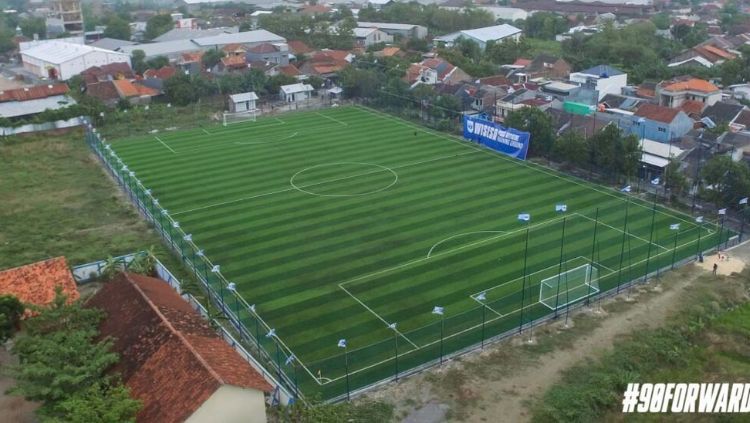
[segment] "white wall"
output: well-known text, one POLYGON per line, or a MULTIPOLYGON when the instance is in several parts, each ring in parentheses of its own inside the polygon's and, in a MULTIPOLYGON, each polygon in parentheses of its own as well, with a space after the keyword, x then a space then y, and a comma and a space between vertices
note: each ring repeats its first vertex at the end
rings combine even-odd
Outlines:
POLYGON ((91 67, 106 65, 112 63, 130 63, 130 58, 127 54, 115 52, 92 51, 62 64, 60 66, 60 79, 66 80, 78 74, 91 67))
MULTIPOLYGON (((627 85, 627 74, 622 74, 620 75, 610 76, 606 78, 598 78, 597 81, 596 88, 599 92, 599 96, 598 100, 601 100, 605 95, 610 94, 621 95, 622 88, 627 85)), ((572 73, 570 76, 570 80, 582 85, 586 83, 588 79, 594 76, 580 73, 572 73)))
POLYGON ((250 389, 245 389, 233 386, 224 385, 217 389, 214 393, 208 400, 185 421, 187 423, 214 423, 218 422, 227 423, 266 423, 265 402, 264 395, 262 391, 250 389))

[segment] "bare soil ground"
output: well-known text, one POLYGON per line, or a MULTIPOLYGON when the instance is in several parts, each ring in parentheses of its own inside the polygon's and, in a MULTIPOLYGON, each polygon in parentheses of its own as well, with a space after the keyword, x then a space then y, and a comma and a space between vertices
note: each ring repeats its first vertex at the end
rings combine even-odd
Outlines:
POLYGON ((34 411, 38 408, 38 404, 25 400, 23 397, 10 395, 5 392, 15 384, 15 381, 5 373, 9 365, 15 365, 18 359, 7 351, 6 346, 0 345, 0 369, 4 370, 0 372, 0 421, 19 423, 33 422, 37 421, 34 411))
MULTIPOLYGON (((706 256, 704 263, 691 264, 663 275, 661 279, 636 288, 617 297, 578 312, 566 327, 563 320, 536 329, 532 339, 525 335, 490 346, 483 351, 469 354, 442 366, 385 386, 365 396, 369 398, 384 400, 394 405, 396 418, 405 422, 436 422, 450 421, 473 422, 521 422, 530 420, 528 404, 543 394, 547 388, 557 381, 564 370, 583 360, 587 360, 610 348, 619 337, 643 328, 653 328, 662 325, 671 313, 682 304, 681 300, 698 278, 711 272, 714 263, 719 259, 717 255, 706 256)), ((729 257, 718 262, 717 274, 725 275, 741 271, 750 258, 750 245, 744 245, 724 253, 729 257)))

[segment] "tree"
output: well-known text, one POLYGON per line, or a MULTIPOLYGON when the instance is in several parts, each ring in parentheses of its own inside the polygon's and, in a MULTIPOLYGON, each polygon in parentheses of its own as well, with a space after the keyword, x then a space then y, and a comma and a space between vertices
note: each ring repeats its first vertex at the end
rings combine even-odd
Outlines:
POLYGON ((724 206, 736 207, 740 198, 746 197, 750 191, 750 168, 743 162, 734 162, 730 156, 721 155, 712 157, 705 166, 701 169, 701 173, 706 189, 703 190, 703 196, 713 203, 718 207, 726 207, 724 206))
POLYGON ((31 17, 33 18, 24 19, 20 21, 19 25, 24 36, 31 38, 36 34, 41 39, 46 38, 46 24, 44 18, 35 18, 31 17))
POLYGON ((157 56, 155 57, 150 59, 146 62, 147 68, 154 69, 159 69, 165 66, 169 65, 169 60, 167 57, 163 56, 157 56))
POLYGON ((197 100, 197 93, 191 83, 191 78, 187 75, 181 72, 177 72, 175 75, 164 81, 164 92, 169 101, 174 104, 180 106, 185 106, 197 100))
POLYGON ((0 342, 3 342, 12 336, 18 326, 20 319, 23 314, 25 309, 21 302, 14 296, 8 295, 2 295, 0 298, 0 342))
POLYGON ((530 134, 529 155, 534 156, 548 156, 552 150, 555 138, 555 136, 550 116, 544 112, 534 107, 524 107, 520 109, 512 112, 506 117, 505 122, 506 126, 519 130, 529 132, 530 134))
POLYGON ((80 392, 70 396, 55 404, 42 419, 43 422, 87 423, 92 422, 108 423, 135 422, 135 416, 141 406, 140 402, 131 398, 128 388, 120 384, 110 385, 101 382, 93 384, 80 392))
POLYGON ((651 18, 652 23, 656 26, 657 29, 662 30, 666 30, 670 28, 671 24, 671 16, 667 13, 663 12, 653 15, 651 18))
POLYGON ((211 69, 219 63, 225 54, 222 50, 212 49, 207 51, 203 54, 202 61, 203 64, 206 69, 211 69))
POLYGON ((138 49, 132 51, 132 60, 131 60, 134 71, 139 74, 143 74, 148 68, 145 59, 145 51, 138 49))
POLYGON ((566 19, 559 15, 549 12, 538 12, 531 15, 523 23, 524 35, 533 38, 537 38, 550 40, 554 40, 556 35, 563 33, 568 29, 568 25, 566 19))
POLYGON ((687 179, 680 169, 680 162, 676 160, 672 159, 665 168, 664 173, 664 178, 665 188, 669 189, 673 194, 678 196, 687 189, 688 184, 687 179))
POLYGON ((129 23, 115 15, 114 15, 109 18, 105 29, 103 35, 106 37, 124 40, 130 40, 131 36, 131 31, 129 23))
POLYGON ((582 167, 586 164, 587 154, 587 147, 586 140, 578 133, 574 131, 566 131, 563 135, 558 138, 553 147, 552 152, 555 158, 558 160, 566 162, 576 167, 582 167))
POLYGON ((171 16, 167 14, 161 14, 153 16, 147 22, 146 30, 144 36, 147 40, 151 40, 165 33, 174 28, 174 24, 171 16))

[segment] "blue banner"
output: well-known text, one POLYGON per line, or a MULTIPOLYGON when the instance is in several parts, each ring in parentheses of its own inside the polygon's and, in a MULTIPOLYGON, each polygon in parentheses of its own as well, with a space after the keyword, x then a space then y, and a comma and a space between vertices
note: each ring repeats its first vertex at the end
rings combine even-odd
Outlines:
POLYGON ((498 124, 472 116, 464 116, 463 136, 467 139, 474 141, 489 148, 518 159, 525 160, 527 155, 530 139, 530 133, 510 128, 506 128, 498 124))

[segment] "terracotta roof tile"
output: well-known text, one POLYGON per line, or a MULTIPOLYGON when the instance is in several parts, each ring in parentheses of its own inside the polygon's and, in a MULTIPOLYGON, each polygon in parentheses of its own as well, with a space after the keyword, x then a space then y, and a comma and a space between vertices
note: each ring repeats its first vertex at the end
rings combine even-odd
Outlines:
POLYGON ((519 58, 512 64, 516 66, 521 66, 525 67, 531 64, 532 62, 532 60, 531 59, 519 58))
POLYGON ((305 54, 309 53, 314 50, 303 42, 298 40, 292 40, 287 42, 290 50, 293 54, 305 54))
POLYGON ((385 47, 379 54, 383 57, 391 57, 401 52, 401 49, 398 47, 385 47))
POLYGON ((66 94, 69 90, 68 86, 62 82, 57 84, 45 85, 40 85, 15 89, 0 91, 0 102, 13 101, 25 101, 44 98, 52 96, 66 94))
POLYGON ((134 274, 123 274, 104 286, 86 305, 106 311, 107 317, 101 324, 101 335, 114 338, 114 349, 121 358, 114 370, 119 372, 134 397, 143 402, 143 407, 136 417, 139 422, 159 422, 184 421, 223 384, 269 392, 272 388, 262 376, 214 331, 205 320, 163 280, 134 274))
POLYGON ((144 86, 140 84, 134 83, 128 80, 116 80, 112 81, 120 97, 125 98, 146 96, 150 96, 148 97, 159 95, 158 91, 152 88, 144 86))
POLYGON ((680 107, 680 109, 689 115, 696 115, 700 116, 702 112, 705 105, 703 102, 695 100, 685 100, 680 107))
POLYGON ((5 270, 0 272, 0 294, 7 294, 12 295, 19 299, 22 303, 43 306, 52 302, 55 297, 55 288, 59 286, 68 297, 69 301, 78 300, 79 294, 75 282, 64 257, 58 257, 31 264, 5 270))
POLYGON ((262 54, 273 53, 279 51, 277 47, 272 44, 268 43, 264 43, 254 46, 249 49, 248 50, 249 53, 258 54, 262 54))
POLYGON ((697 91, 701 92, 708 93, 714 92, 720 90, 715 85, 707 81, 701 79, 695 78, 691 78, 689 79, 668 84, 663 89, 667 91, 697 91))
POLYGON ((104 81, 96 83, 87 85, 86 90, 87 95, 98 99, 104 101, 116 100, 120 98, 119 94, 115 86, 112 81, 104 81))
POLYGON ((298 68, 291 64, 287 65, 281 66, 278 68, 279 72, 289 76, 293 76, 294 77, 302 75, 302 74, 298 68))
POLYGON ((681 110, 648 103, 645 103, 638 107, 634 114, 637 116, 643 117, 651 120, 666 123, 671 123, 680 112, 681 110))
POLYGON ((228 68, 247 68, 247 61, 246 56, 242 55, 238 55, 236 56, 226 56, 221 59, 222 64, 228 68))
POLYGON ((167 79, 173 76, 176 72, 176 68, 169 66, 165 66, 159 69, 149 69, 144 72, 144 76, 147 78, 152 78, 167 79))
POLYGON ((246 52, 247 50, 242 44, 234 43, 232 44, 227 44, 220 49, 226 53, 229 53, 246 52))

